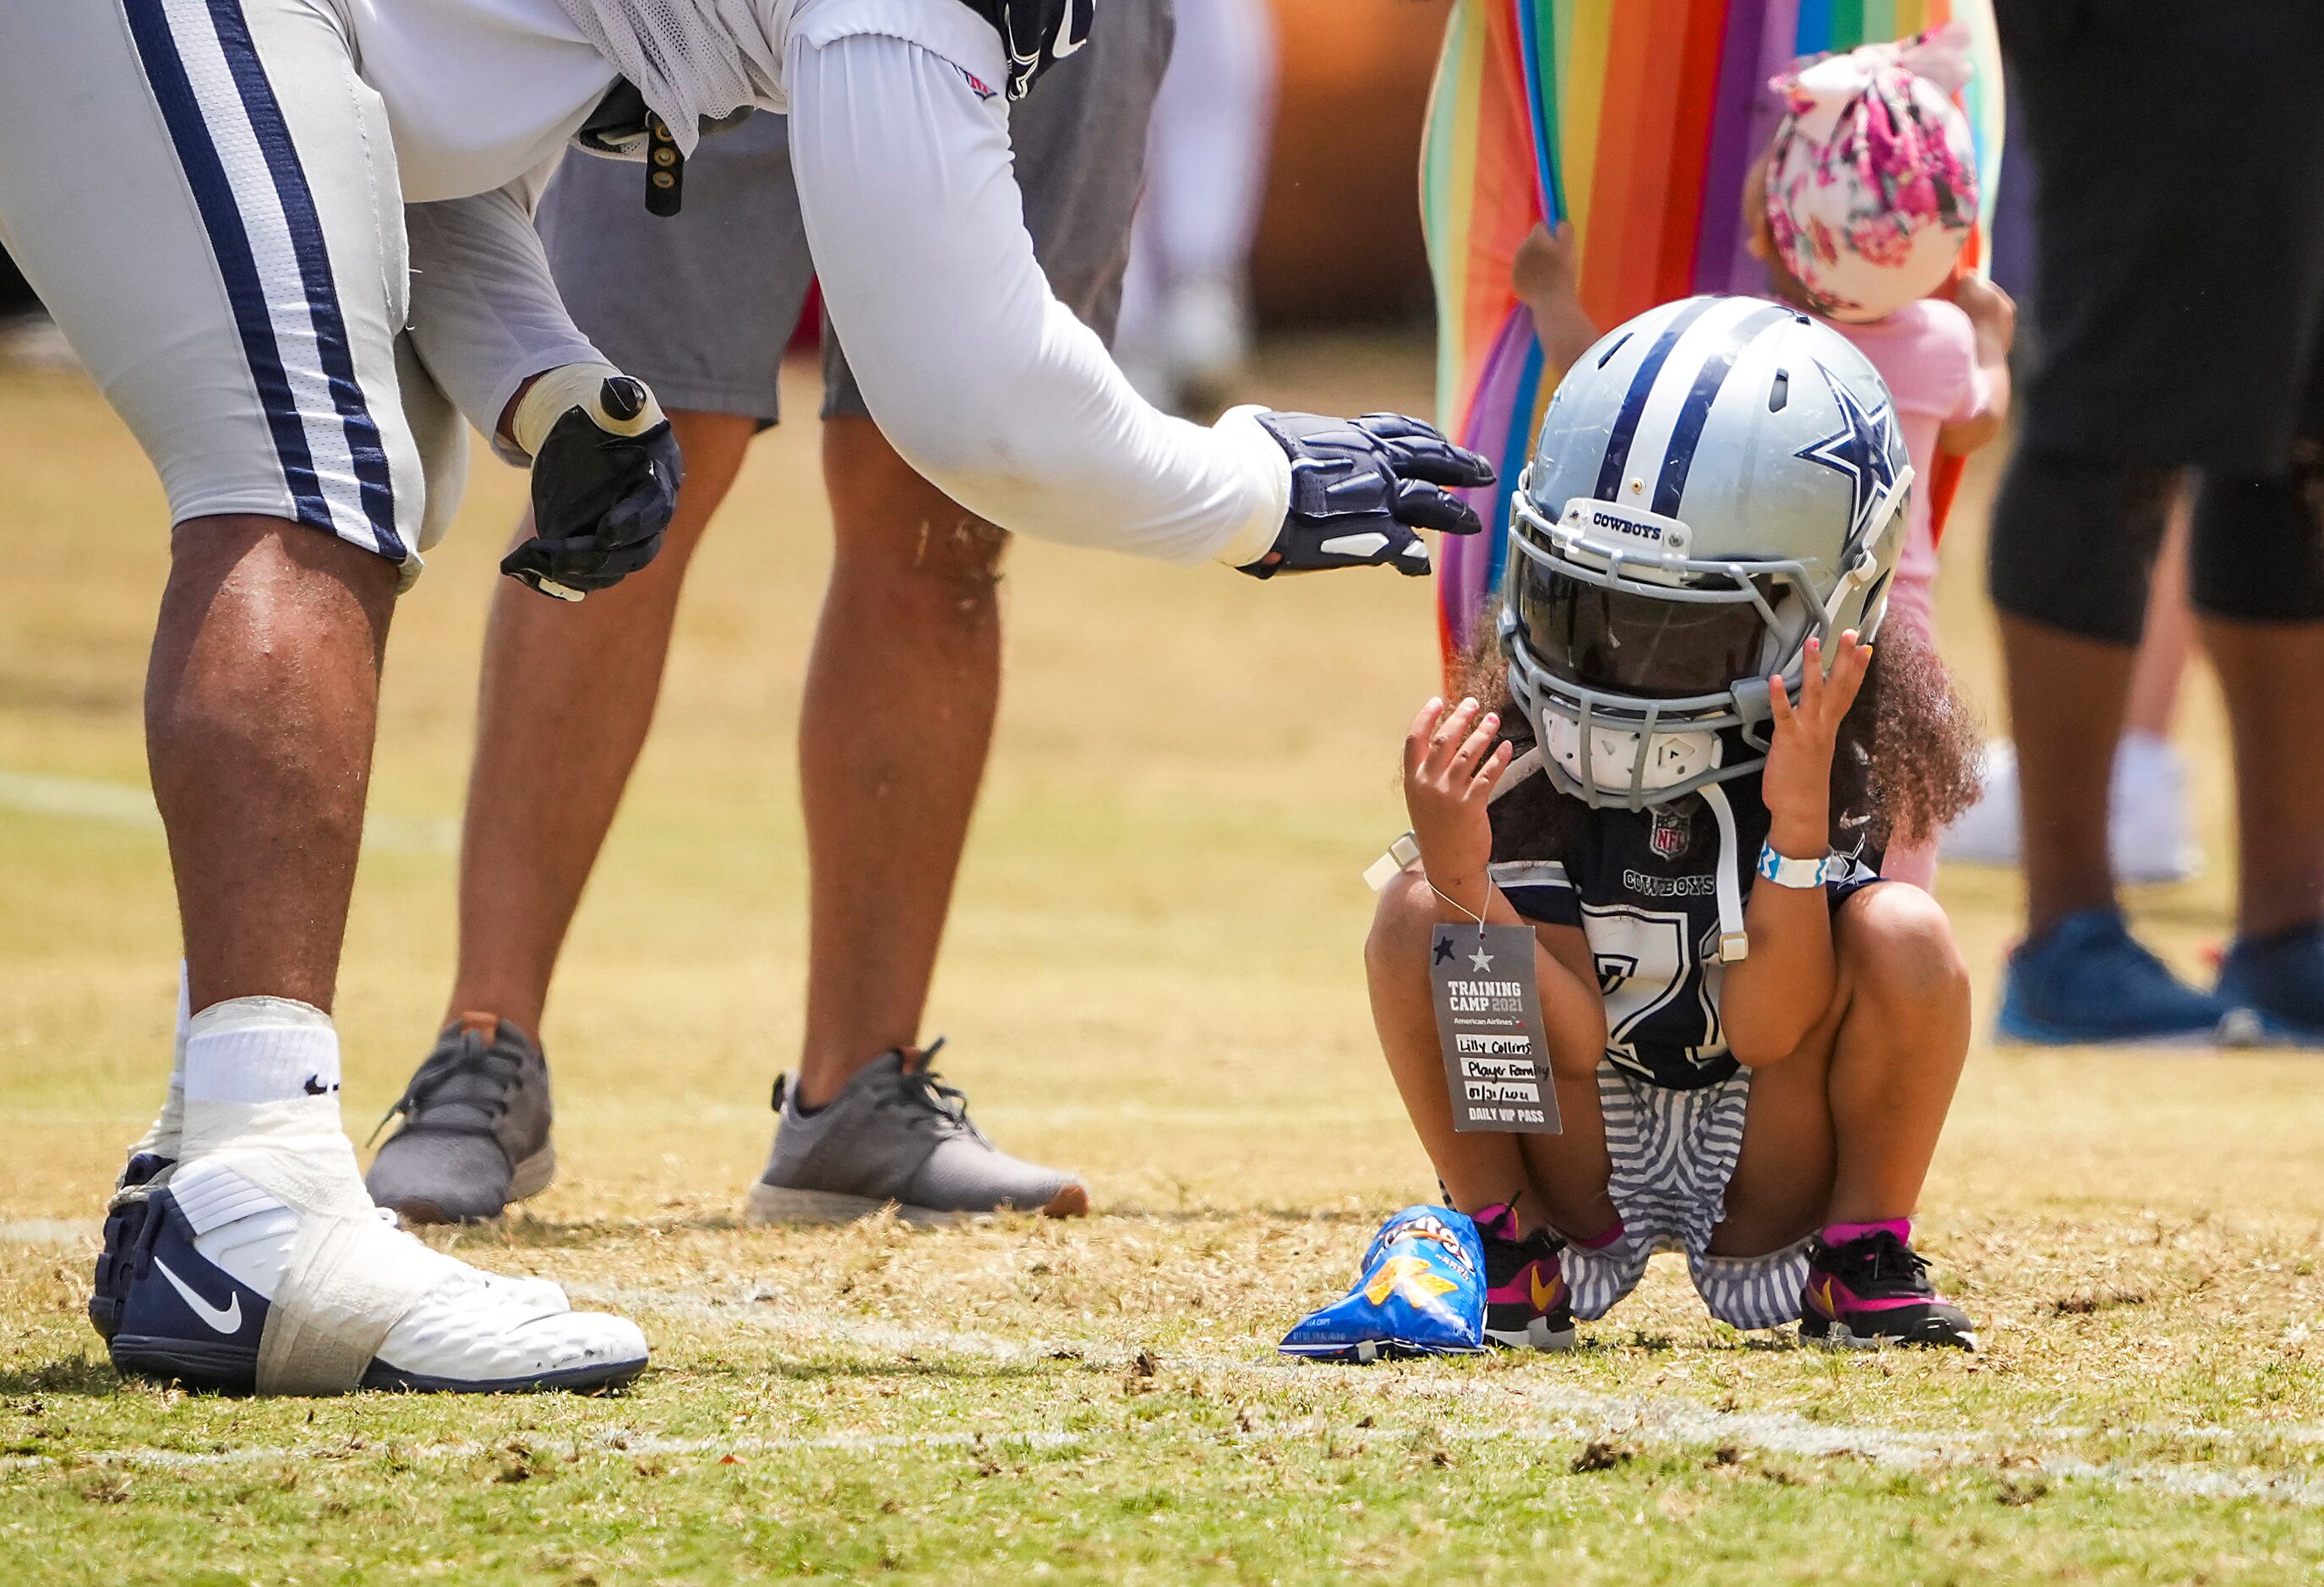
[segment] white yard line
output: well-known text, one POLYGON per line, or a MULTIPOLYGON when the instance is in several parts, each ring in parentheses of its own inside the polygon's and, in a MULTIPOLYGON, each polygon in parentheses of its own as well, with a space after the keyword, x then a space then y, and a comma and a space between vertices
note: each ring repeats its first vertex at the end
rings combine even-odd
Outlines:
MULTIPOLYGON (((162 825, 148 787, 101 780, 0 770, 0 808, 23 814, 86 820, 160 833, 162 825)), ((458 823, 446 818, 397 817, 374 813, 366 818, 364 846, 377 852, 438 854, 457 852, 458 823)))
MULTIPOLYGON (((1433 1378, 1379 1367, 1334 1369, 1324 1364, 1205 1355, 1157 1357, 1162 1367, 1240 1377, 1286 1379, 1339 1370, 1334 1385, 1393 1399, 1497 1402, 1524 1408, 1538 1419, 1532 1427, 1480 1430, 1453 1436, 1586 1439, 1611 1435, 1651 1445, 1711 1448, 1725 1446, 1809 1458, 1860 1457, 1886 1468, 1911 1471, 1987 1462, 1999 1445, 2083 1434, 2083 1429, 1915 1432, 1823 1423, 1787 1412, 1726 1412, 1676 1397, 1610 1395, 1559 1385, 1433 1378)), ((1110 1341, 1018 1340, 963 1330, 918 1328, 804 1313, 756 1301, 746 1286, 716 1299, 625 1287, 582 1286, 570 1290, 575 1298, 632 1310, 899 1353, 941 1352, 1010 1363, 1071 1358, 1102 1368, 1127 1367, 1137 1352, 1110 1341)), ((2040 1457, 2027 1473, 2156 1490, 2177 1497, 2264 1498, 2302 1508, 2324 1508, 2324 1481, 2237 1469, 2085 1460, 2058 1454, 2040 1457)), ((2276 1429, 2135 1427, 2110 1429, 2117 1435, 2204 1438, 2222 1442, 2273 1439, 2303 1444, 2324 1441, 2324 1429, 2303 1426, 2276 1429)))
MULTIPOLYGON (((1738 1450, 1811 1459, 1858 1457, 1885 1469, 1910 1472, 1991 1463, 2000 1448, 2089 1434, 2082 1428, 1915 1431, 1823 1423, 1791 1412, 1722 1411, 1676 1396, 1608 1394, 1547 1382, 1436 1377, 1384 1366, 1336 1368, 1317 1364, 1201 1353, 1158 1357, 1160 1368, 1281 1382, 1302 1379, 1410 1405, 1445 1401, 1506 1408, 1524 1419, 1507 1426, 1445 1431, 1453 1440, 1562 1442, 1612 1437, 1646 1447, 1738 1450)), ((777 1336, 910 1356, 945 1354, 1010 1364, 1069 1360, 1108 1370, 1128 1368, 1139 1351, 1111 1341, 1030 1338, 819 1315, 772 1304, 745 1284, 710 1296, 581 1283, 567 1287, 576 1301, 777 1336)), ((2090 1460, 2052 1453, 2008 1468, 2029 1477, 2087 1481, 2188 1499, 2259 1499, 2304 1509, 2324 1509, 2324 1481, 2239 1467, 2090 1460)), ((529 1449, 564 1455, 599 1453, 658 1454, 994 1446, 1069 1447, 1081 1436, 1045 1429, 982 1434, 945 1432, 780 1438, 672 1439, 614 1431, 576 1442, 523 1442, 529 1449)), ((390 1453, 401 1459, 474 1459, 505 1444, 449 1444, 239 1448, 211 1452, 122 1449, 65 1456, 23 1455, 0 1460, 0 1470, 92 1465, 165 1470, 245 1465, 390 1453)), ((2127 1427, 2107 1429, 2113 1435, 2308 1443, 2324 1441, 2324 1429, 2303 1425, 2279 1428, 2127 1427)), ((1256 1431, 1247 1441, 1315 1436, 1322 1427, 1305 1424, 1256 1431)), ((0 1239, 54 1229, 85 1238, 81 1225, 0 1226, 0 1239)), ((1346 1439, 1409 1436, 1409 1429, 1338 1429, 1346 1439)))
POLYGON ((457 1462, 521 1449, 527 1454, 569 1460, 592 1455, 639 1457, 707 1453, 739 1455, 817 1450, 864 1452, 890 1448, 1049 1449, 1082 1444, 1081 1435, 1049 1430, 825 1435, 779 1438, 748 1436, 673 1438, 615 1429, 579 1440, 515 1438, 494 1444, 464 1441, 408 1444, 389 1441, 292 1446, 245 1446, 216 1451, 118 1450, 66 1456, 21 1455, 0 1460, 0 1470, 98 1466, 180 1471, 299 1462, 387 1456, 401 1462, 457 1462))

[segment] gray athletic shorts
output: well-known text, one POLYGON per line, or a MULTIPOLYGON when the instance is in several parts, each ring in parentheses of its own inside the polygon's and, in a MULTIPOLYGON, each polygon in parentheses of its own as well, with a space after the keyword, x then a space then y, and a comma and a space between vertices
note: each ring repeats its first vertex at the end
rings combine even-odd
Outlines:
MULTIPOLYGON (((664 407, 779 419, 778 373, 815 274, 789 167, 785 119, 762 113, 705 141, 687 164, 682 212, 667 219, 647 215, 639 166, 594 158, 566 160, 545 200, 538 221, 558 284, 578 328, 616 364, 650 384, 664 407)), ((1059 300, 1110 342, 1142 178, 1148 115, 1172 49, 1172 0, 1107 0, 1086 47, 1051 70, 1010 115, 1016 168, 1034 248, 1059 300)), ((869 416, 837 338, 825 330, 824 418, 869 416)))

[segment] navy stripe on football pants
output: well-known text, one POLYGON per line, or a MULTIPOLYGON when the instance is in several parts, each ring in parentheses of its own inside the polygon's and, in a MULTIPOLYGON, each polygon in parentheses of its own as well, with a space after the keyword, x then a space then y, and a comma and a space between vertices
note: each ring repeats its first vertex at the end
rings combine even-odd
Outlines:
POLYGON ((130 32, 218 264, 244 353, 300 521, 401 563, 410 554, 395 528, 395 501, 385 447, 357 377, 323 228, 289 127, 237 0, 123 0, 130 32))

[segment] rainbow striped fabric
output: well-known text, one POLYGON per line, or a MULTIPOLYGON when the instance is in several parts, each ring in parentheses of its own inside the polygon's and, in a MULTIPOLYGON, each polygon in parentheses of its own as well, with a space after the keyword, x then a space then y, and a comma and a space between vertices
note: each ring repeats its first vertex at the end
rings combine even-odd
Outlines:
MULTIPOLYGON (((1999 56, 1987 0, 1455 0, 1424 136, 1420 191, 1438 309, 1439 425, 1497 462, 1502 483, 1473 496, 1488 531, 1438 546, 1440 627, 1448 656, 1474 628, 1503 571, 1509 499, 1560 371, 1549 369, 1509 281, 1517 245, 1543 219, 1572 221, 1578 233, 1582 303, 1599 326, 1609 328, 1657 303, 1698 292, 1764 292, 1765 269, 1746 252, 1740 197, 1748 168, 1771 137, 1780 111, 1766 84, 1796 57, 1909 36, 1958 16, 1971 26, 1978 71, 1962 97, 1975 136, 1987 222, 1997 187, 2003 123, 1999 56)), ((1933 484, 1940 524, 1951 482, 1933 484)))

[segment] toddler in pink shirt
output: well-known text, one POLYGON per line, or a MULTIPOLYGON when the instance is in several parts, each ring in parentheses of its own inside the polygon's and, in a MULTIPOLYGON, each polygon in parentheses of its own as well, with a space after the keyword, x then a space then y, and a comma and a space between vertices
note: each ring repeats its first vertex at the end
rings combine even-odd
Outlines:
MULTIPOLYGON (((1887 385, 1915 473, 1905 539, 1889 595, 1886 626, 1934 648, 1933 588, 1938 565, 1930 494, 1940 456, 1974 452, 2005 429, 2010 393, 2007 363, 2015 310, 2007 295, 1981 278, 1966 274, 1944 291, 1977 215, 1977 190, 1967 123, 1949 97, 1969 75, 1962 34, 1950 28, 1902 44, 1876 46, 1803 63, 1774 84, 1788 111, 1769 148, 1746 179, 1744 202, 1753 253, 1767 263, 1770 295, 1821 318, 1864 352, 1887 385)), ((1600 335, 1580 303, 1572 228, 1537 229, 1518 252, 1515 288, 1532 310, 1548 364, 1569 368, 1600 335)), ((1891 846, 1881 865, 1883 875, 1929 888, 1934 880, 1936 844, 1891 846)))

